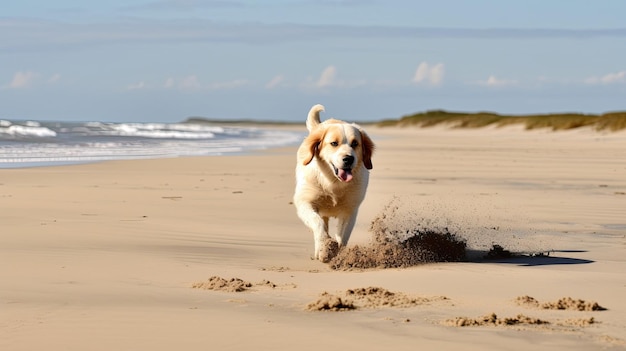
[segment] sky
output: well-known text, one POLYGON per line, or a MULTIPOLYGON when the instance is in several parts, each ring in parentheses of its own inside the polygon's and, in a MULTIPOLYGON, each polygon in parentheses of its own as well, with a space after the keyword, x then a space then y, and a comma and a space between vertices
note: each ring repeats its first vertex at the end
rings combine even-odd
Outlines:
POLYGON ((353 121, 376 121, 434 109, 457 111, 488 111, 511 114, 569 112, 596 113, 626 109, 626 1, 618 0, 423 0, 124 0, 90 1, 80 0, 14 0, 0 2, 0 119, 133 122, 177 122, 192 116, 220 119, 242 119, 303 122, 311 106, 321 102, 326 108, 325 116, 353 121))

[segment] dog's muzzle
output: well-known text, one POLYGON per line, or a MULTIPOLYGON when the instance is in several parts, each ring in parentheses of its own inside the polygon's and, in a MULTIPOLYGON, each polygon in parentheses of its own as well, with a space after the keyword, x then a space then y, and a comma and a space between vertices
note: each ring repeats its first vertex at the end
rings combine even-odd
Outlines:
POLYGON ((352 172, 353 165, 355 157, 350 155, 342 157, 342 166, 339 168, 333 165, 336 177, 343 182, 347 182, 351 181, 353 177, 352 172))

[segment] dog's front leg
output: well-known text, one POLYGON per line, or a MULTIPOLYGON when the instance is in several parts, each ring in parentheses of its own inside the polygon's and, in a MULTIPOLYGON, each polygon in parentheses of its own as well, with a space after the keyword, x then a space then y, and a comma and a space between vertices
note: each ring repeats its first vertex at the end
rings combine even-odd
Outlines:
POLYGON ((323 261, 327 260, 326 255, 321 251, 324 251, 324 243, 328 235, 328 218, 322 218, 310 203, 300 203, 296 205, 297 207, 297 213, 299 217, 308 228, 310 228, 314 236, 314 258, 323 261))
POLYGON ((356 222, 357 215, 357 211, 354 211, 351 215, 338 217, 337 232, 335 236, 337 241, 340 245, 342 247, 346 246, 349 240, 352 231, 356 222))

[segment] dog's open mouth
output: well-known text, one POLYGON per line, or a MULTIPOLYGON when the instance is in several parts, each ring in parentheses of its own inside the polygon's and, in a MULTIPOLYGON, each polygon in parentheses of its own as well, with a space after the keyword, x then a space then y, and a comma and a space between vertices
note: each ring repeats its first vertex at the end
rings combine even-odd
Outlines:
POLYGON ((333 166, 334 168, 335 174, 337 178, 343 182, 347 182, 351 181, 353 177, 351 168, 338 168, 333 166))

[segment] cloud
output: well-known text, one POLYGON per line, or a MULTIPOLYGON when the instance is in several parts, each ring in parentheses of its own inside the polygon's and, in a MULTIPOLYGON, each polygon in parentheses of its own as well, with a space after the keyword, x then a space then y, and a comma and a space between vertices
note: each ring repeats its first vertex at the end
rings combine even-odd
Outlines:
POLYGON ((201 88, 201 85, 196 75, 191 75, 184 77, 178 84, 178 88, 181 90, 196 90, 201 88))
POLYGON ((335 85, 337 83, 336 78, 337 70, 334 65, 330 65, 323 69, 318 79, 309 76, 301 85, 304 90, 318 90, 328 88, 335 85))
POLYGON ((594 76, 586 79, 584 82, 588 84, 601 84, 608 85, 606 84, 626 83, 626 71, 621 71, 614 73, 610 73, 600 77, 594 76))
POLYGON ((273 89, 277 87, 282 84, 284 80, 284 76, 282 75, 277 75, 268 82, 265 86, 266 89, 273 89))
POLYGON ((428 62, 421 62, 418 66, 415 73, 413 78, 413 82, 419 84, 424 83, 428 83, 432 85, 440 85, 443 81, 445 70, 444 66, 441 62, 431 66, 428 62))
POLYGON ((248 80, 244 79, 235 79, 237 80, 233 80, 224 82, 218 82, 212 83, 207 86, 208 89, 213 90, 228 90, 243 87, 251 84, 252 83, 248 80))
POLYGON ((20 89, 27 88, 31 86, 36 77, 36 73, 29 71, 24 72, 19 71, 14 74, 13 78, 10 83, 5 88, 14 89, 20 89))
POLYGON ((341 88, 346 89, 355 88, 367 84, 367 80, 342 80, 337 78, 337 69, 334 65, 330 65, 325 68, 317 79, 309 77, 301 84, 301 88, 305 90, 324 90, 330 88, 341 88))
POLYGON ((131 84, 126 87, 127 90, 138 90, 143 89, 147 87, 146 83, 143 81, 142 81, 135 83, 131 84))
POLYGON ((518 81, 514 80, 500 79, 498 78, 494 75, 490 75, 486 80, 482 81, 478 81, 477 84, 490 87, 500 87, 516 85, 518 84, 518 81))
POLYGON ((61 74, 57 73, 55 73, 48 79, 48 83, 54 83, 58 82, 61 78, 61 74))
POLYGON ((164 88, 169 89, 174 88, 175 84, 175 79, 170 77, 171 78, 167 78, 163 86, 164 88))
MULTIPOLYGON (((192 74, 182 78, 183 79, 167 78, 162 87, 165 89, 176 89, 184 91, 209 90, 228 90, 247 86, 252 84, 251 81, 244 79, 237 79, 229 81, 216 82, 205 84, 201 83, 197 75, 192 74)), ((135 88, 139 88, 150 87, 146 85, 142 85, 135 88)), ((137 84, 144 84, 141 82, 137 84)))
POLYGON ((335 66, 330 66, 326 67, 321 74, 320 79, 316 82, 315 86, 319 88, 329 87, 330 86, 336 83, 336 70, 335 66))
POLYGON ((24 89, 32 87, 37 83, 38 84, 46 83, 50 84, 54 84, 60 81, 62 74, 56 73, 51 76, 46 80, 40 79, 40 74, 32 71, 19 71, 14 73, 13 77, 10 82, 0 87, 0 88, 5 89, 24 89))

